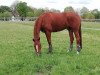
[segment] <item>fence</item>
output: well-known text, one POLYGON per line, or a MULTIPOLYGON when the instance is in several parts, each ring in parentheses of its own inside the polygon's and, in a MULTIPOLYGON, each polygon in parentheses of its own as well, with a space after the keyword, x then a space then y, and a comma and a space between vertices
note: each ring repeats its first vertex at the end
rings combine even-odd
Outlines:
MULTIPOLYGON (((0 21, 33 21, 37 19, 37 17, 0 17, 0 21)), ((89 22, 100 22, 100 19, 82 19, 82 21, 89 22)))
POLYGON ((100 22, 100 19, 82 19, 82 21, 89 22, 100 22))
POLYGON ((37 17, 0 17, 0 21, 33 21, 37 19, 37 17))

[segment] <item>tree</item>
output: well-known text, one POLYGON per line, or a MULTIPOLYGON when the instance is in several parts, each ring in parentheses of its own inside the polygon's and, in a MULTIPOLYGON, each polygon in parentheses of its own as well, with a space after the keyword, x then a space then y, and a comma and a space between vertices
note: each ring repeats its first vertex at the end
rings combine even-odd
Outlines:
POLYGON ((3 13, 3 17, 11 17, 11 12, 6 11, 6 12, 3 13))
POLYGON ((18 0, 15 0, 10 7, 11 9, 12 14, 14 17, 18 17, 19 16, 16 8, 17 4, 20 3, 18 0))
POLYGON ((28 9, 27 8, 27 3, 23 2, 21 2, 17 4, 16 9, 19 14, 20 17, 22 17, 21 20, 23 21, 25 19, 23 18, 27 16, 28 9))
POLYGON ((0 6, 0 18, 3 20, 7 20, 5 21, 9 20, 8 16, 9 17, 13 16, 11 15, 11 11, 10 7, 6 6, 0 6))
POLYGON ((84 7, 80 10, 81 14, 82 15, 89 12, 89 11, 90 10, 85 7, 84 7))
POLYGON ((10 12, 11 11, 10 7, 6 6, 0 6, 0 13, 3 13, 7 11, 10 12))
POLYGON ((27 6, 28 11, 27 16, 28 17, 33 17, 34 15, 34 8, 33 8, 29 6, 27 6))
POLYGON ((34 8, 30 6, 27 6, 28 13, 29 12, 34 12, 34 8))
POLYGON ((28 12, 27 15, 27 17, 33 17, 34 16, 34 12, 28 12))
POLYGON ((48 11, 55 12, 60 12, 60 11, 52 8, 53 9, 51 9, 48 11))
POLYGON ((15 0, 10 7, 12 11, 13 10, 16 10, 16 7, 18 3, 21 3, 17 0, 15 0))
POLYGON ((37 17, 41 15, 41 14, 45 12, 44 9, 38 8, 40 9, 34 9, 34 16, 37 17))
POLYGON ((82 15, 83 20, 84 19, 94 19, 96 17, 90 12, 88 12, 82 15))
POLYGON ((97 10, 99 9, 95 9, 90 12, 95 16, 95 19, 100 19, 100 11, 97 10))
POLYGON ((6 20, 6 21, 10 19, 7 17, 11 17, 12 16, 11 12, 5 11, 7 12, 0 13, 0 17, 2 20, 6 20))
POLYGON ((74 12, 74 11, 73 7, 69 6, 70 7, 66 7, 64 10, 64 12, 74 12))
POLYGON ((0 18, 3 17, 3 13, 0 13, 0 18))

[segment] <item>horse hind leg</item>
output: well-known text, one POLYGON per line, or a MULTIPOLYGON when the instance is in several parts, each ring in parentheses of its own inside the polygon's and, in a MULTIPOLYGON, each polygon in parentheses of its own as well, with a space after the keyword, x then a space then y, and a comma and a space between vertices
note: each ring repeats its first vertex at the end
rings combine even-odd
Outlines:
POLYGON ((52 49, 51 38, 51 32, 47 31, 45 32, 48 43, 49 47, 48 49, 48 53, 52 53, 52 49))
POLYGON ((72 51, 73 47, 74 36, 73 35, 73 31, 69 30, 69 34, 70 40, 70 45, 67 52, 72 51))
POLYGON ((76 31, 74 33, 76 38, 77 46, 77 53, 78 55, 81 50, 81 48, 80 41, 81 43, 79 33, 80 32, 76 31))

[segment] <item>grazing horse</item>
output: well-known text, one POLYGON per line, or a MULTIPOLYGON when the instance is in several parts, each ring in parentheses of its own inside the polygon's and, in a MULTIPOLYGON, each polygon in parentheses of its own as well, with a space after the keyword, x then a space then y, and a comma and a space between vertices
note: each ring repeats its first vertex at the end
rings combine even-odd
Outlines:
POLYGON ((48 43, 49 47, 48 49, 49 51, 47 52, 51 53, 52 51, 51 35, 52 32, 56 32, 66 29, 69 31, 70 43, 70 45, 68 51, 71 51, 73 47, 74 36, 75 34, 77 46, 77 53, 79 53, 82 48, 82 44, 81 29, 81 21, 80 17, 77 13, 73 12, 68 12, 64 13, 66 12, 60 13, 47 12, 45 13, 44 13, 36 20, 33 33, 34 35, 34 40, 33 38, 34 43, 34 47, 37 54, 41 53, 41 49, 40 38, 40 31, 44 32, 46 36, 48 43))

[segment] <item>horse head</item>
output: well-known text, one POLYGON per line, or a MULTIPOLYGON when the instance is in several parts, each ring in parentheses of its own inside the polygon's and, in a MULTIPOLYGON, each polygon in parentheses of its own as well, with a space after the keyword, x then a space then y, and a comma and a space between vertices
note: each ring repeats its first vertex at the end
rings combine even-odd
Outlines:
POLYGON ((36 39, 33 39, 34 43, 34 47, 37 54, 40 54, 41 52, 41 47, 40 38, 36 39))

